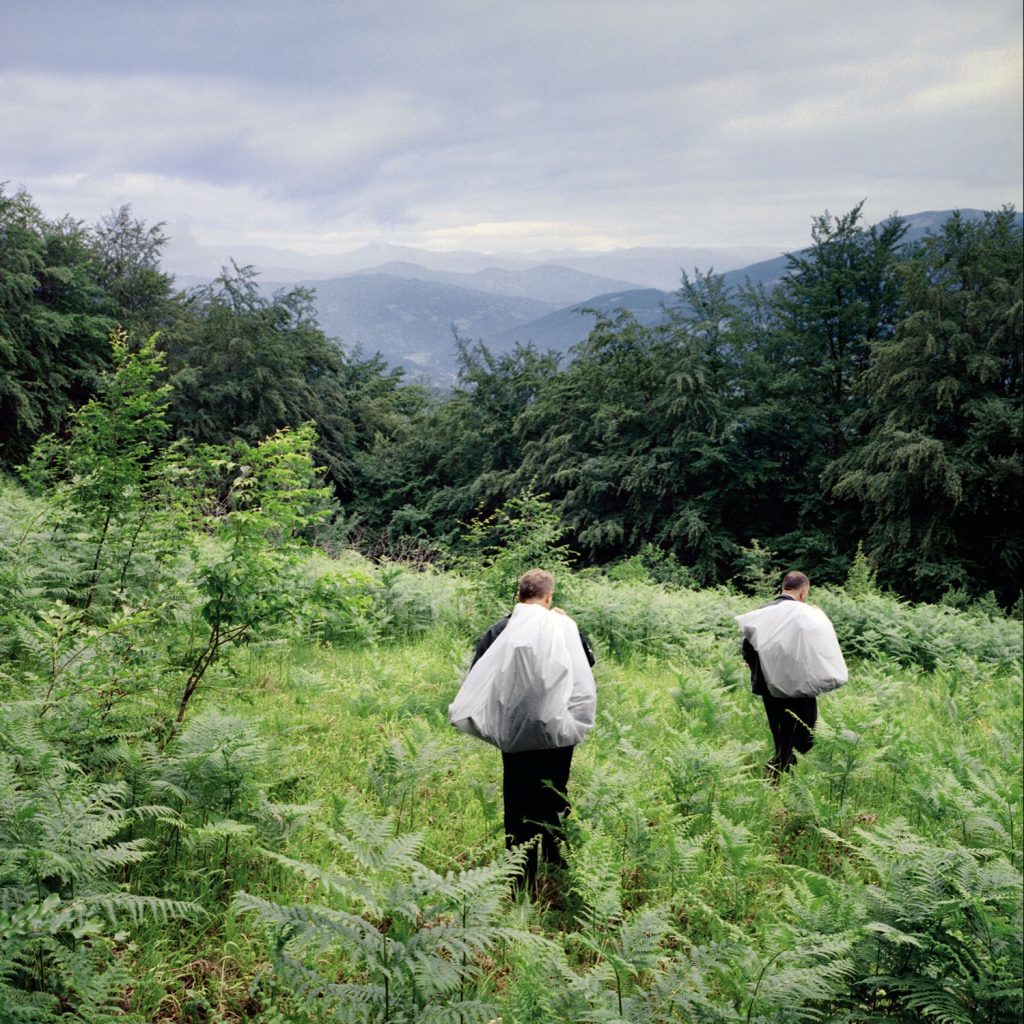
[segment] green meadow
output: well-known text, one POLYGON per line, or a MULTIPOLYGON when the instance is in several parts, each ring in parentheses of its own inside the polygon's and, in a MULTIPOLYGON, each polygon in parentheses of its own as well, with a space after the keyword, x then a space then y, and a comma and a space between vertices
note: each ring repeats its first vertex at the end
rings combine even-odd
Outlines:
POLYGON ((770 742, 760 702, 750 694, 731 619, 758 599, 730 591, 676 590, 641 580, 566 576, 566 605, 598 646, 599 724, 574 757, 566 870, 548 879, 535 901, 513 890, 502 838, 499 753, 449 728, 446 713, 491 600, 473 577, 311 555, 302 565, 307 593, 332 593, 324 607, 307 604, 272 635, 223 651, 178 729, 166 737, 154 724, 176 707, 175 666, 133 646, 53 619, 8 648, 2 728, 3 971, 0 999, 7 1020, 270 1021, 1011 1021, 1021 1014, 1021 683, 1019 622, 978 612, 908 605, 876 592, 833 590, 813 595, 832 616, 851 663, 850 684, 823 698, 815 748, 776 789, 761 777, 770 742), (38 691, 55 658, 66 665, 48 697, 38 691), (131 697, 103 692, 119 671, 133 682, 131 697))
POLYGON ((852 671, 848 685, 822 698, 815 748, 775 787, 762 777, 770 741, 760 702, 750 694, 733 617, 770 596, 779 576, 767 550, 756 548, 738 585, 699 590, 674 560, 624 559, 607 570, 574 570, 555 513, 543 497, 527 491, 467 526, 462 550, 441 569, 426 561, 372 561, 338 543, 330 498, 313 467, 314 432, 308 427, 229 447, 165 444, 158 352, 115 339, 116 368, 103 393, 76 411, 66 438, 41 440, 18 480, 0 482, 0 1022, 32 1022, 374 1022, 560 1022, 1019 1021, 1022 1011, 1022 635, 1019 615, 953 591, 944 604, 911 604, 883 590, 862 551, 841 586, 812 588, 811 598, 831 616, 852 671), (503 849, 499 752, 450 729, 446 714, 479 633, 507 610, 517 575, 537 563, 555 569, 557 600, 592 638, 598 654, 598 724, 573 757, 565 869, 547 875, 534 899, 512 885, 524 853, 503 849))

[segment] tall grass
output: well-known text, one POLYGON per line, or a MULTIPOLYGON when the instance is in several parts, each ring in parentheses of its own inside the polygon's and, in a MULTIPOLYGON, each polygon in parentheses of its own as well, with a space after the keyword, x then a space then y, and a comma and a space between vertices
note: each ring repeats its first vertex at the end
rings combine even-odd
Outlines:
POLYGON ((161 615, 134 606, 85 617, 62 586, 61 562, 38 504, 14 491, 0 502, 0 569, 13 597, 0 611, 3 704, 0 708, 0 934, 10 965, 0 965, 0 1020, 306 1021, 545 1021, 1016 1020, 1022 1010, 1022 709, 1020 625, 997 615, 911 605, 872 591, 816 590, 813 597, 832 617, 852 667, 849 685, 821 699, 816 745, 776 789, 761 778, 770 743, 761 703, 750 694, 732 617, 757 603, 730 590, 666 589, 639 579, 560 574, 558 599, 590 635, 598 651, 598 726, 574 755, 566 867, 537 902, 511 891, 502 834, 500 755, 449 728, 446 714, 477 634, 496 612, 492 578, 482 593, 476 577, 308 553, 293 573, 287 615, 213 663, 182 727, 168 735, 156 726, 174 703, 198 606, 185 562, 164 565, 161 615))

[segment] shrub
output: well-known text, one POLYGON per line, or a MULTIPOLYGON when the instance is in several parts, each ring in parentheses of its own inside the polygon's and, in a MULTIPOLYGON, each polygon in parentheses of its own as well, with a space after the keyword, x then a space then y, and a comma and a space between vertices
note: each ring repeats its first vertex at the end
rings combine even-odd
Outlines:
POLYGON ((943 606, 907 604, 894 597, 866 593, 855 597, 841 590, 815 589, 814 599, 832 619, 842 647, 847 656, 866 658, 885 656, 905 665, 915 665, 930 671, 941 665, 955 664, 963 655, 981 662, 1010 667, 1024 655, 1024 645, 1019 624, 1004 617, 978 616, 943 606))
POLYGON ((527 490, 509 500, 489 516, 476 518, 467 524, 462 543, 467 553, 456 561, 458 571, 472 582, 478 596, 474 625, 481 630, 507 611, 516 598, 518 581, 522 574, 533 567, 544 568, 555 574, 557 589, 564 594, 573 553, 563 541, 565 531, 547 496, 527 490))

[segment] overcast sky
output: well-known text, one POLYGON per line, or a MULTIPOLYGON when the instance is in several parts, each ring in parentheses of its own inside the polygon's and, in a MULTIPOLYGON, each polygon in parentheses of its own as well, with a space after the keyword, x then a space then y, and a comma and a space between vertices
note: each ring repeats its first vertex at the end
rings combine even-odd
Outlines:
POLYGON ((1022 21, 1020 0, 773 0, 498 0, 284 0, 243 3, 226 0, 0 0, 0 181, 26 188, 49 217, 67 213, 90 222, 128 201, 138 216, 209 245, 273 245, 310 254, 350 250, 373 240, 438 249, 523 250, 651 245, 796 247, 806 243, 813 214, 845 211, 864 198, 870 222, 898 212, 965 207, 992 208, 1022 201, 1022 21))

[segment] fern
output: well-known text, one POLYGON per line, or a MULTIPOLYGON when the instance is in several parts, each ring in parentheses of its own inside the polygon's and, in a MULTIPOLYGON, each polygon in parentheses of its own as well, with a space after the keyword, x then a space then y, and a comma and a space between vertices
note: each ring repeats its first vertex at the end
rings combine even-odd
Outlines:
POLYGON ((611 838, 598 826, 577 821, 569 854, 569 865, 572 889, 582 902, 581 931, 568 934, 568 941, 590 955, 596 964, 592 980, 597 981, 606 976, 613 985, 617 1012, 621 1018, 631 1003, 630 993, 643 973, 653 970, 664 954, 664 942, 672 932, 664 908, 650 906, 628 915, 622 905, 621 862, 611 838))
POLYGON ((865 934, 857 950, 864 979, 861 988, 873 1005, 904 1007, 931 1020, 958 1021, 1018 1019, 1023 1009, 1024 942, 1019 925, 1023 887, 1021 873, 1005 857, 989 850, 974 850, 952 841, 941 847, 920 837, 902 821, 872 830, 855 829, 856 839, 843 840, 829 832, 829 837, 848 846, 869 871, 873 879, 861 892, 865 934))
POLYGON ((149 831, 161 852, 160 860, 147 870, 152 884, 163 887, 186 885, 194 892, 197 873, 210 895, 219 895, 229 888, 241 862, 258 847, 282 839, 312 815, 313 807, 274 803, 265 793, 273 778, 274 764, 261 737, 245 719, 211 710, 198 714, 162 751, 154 744, 117 752, 117 766, 131 781, 134 799, 166 802, 165 814, 148 813, 135 806, 133 814, 150 822, 149 831), (179 870, 186 865, 193 877, 183 880, 179 870))
POLYGON ((398 834, 395 818, 376 819, 347 812, 345 832, 327 831, 343 863, 328 870, 277 855, 273 860, 320 884, 324 897, 335 895, 343 905, 281 905, 241 891, 232 902, 237 911, 255 914, 276 936, 274 961, 279 980, 310 1006, 327 1004, 339 1020, 365 1019, 369 1008, 383 1021, 433 1021, 490 1019, 496 1009, 476 994, 485 958, 498 944, 537 943, 542 941, 521 929, 501 924, 501 897, 522 865, 523 853, 510 854, 487 866, 440 875, 416 859, 423 837, 398 834), (349 965, 341 982, 322 968, 340 956, 349 965))
POLYGON ((129 978, 116 955, 110 929, 151 921, 166 922, 172 918, 200 916, 195 904, 121 892, 112 876, 137 864, 150 853, 144 840, 118 840, 132 818, 123 805, 126 789, 123 784, 97 784, 57 753, 40 735, 36 718, 29 719, 26 706, 0 709, 0 874, 0 1006, 10 1007, 4 1020, 56 1021, 62 1007, 74 1008, 83 1019, 100 1022, 124 1017, 116 1003, 129 978))
POLYGON ((396 823, 399 828, 408 805, 410 827, 415 820, 415 793, 417 786, 452 754, 455 748, 432 741, 421 741, 409 734, 386 744, 371 762, 367 770, 371 788, 381 804, 381 810, 386 813, 397 805, 396 823))
POLYGON ((821 1019, 829 1015, 836 1000, 846 996, 851 981, 856 975, 856 964, 851 954, 856 939, 850 935, 828 936, 813 933, 798 935, 794 936, 794 944, 767 959, 752 985, 747 1010, 747 1019, 771 1020, 781 1018, 796 1021, 821 1019))

